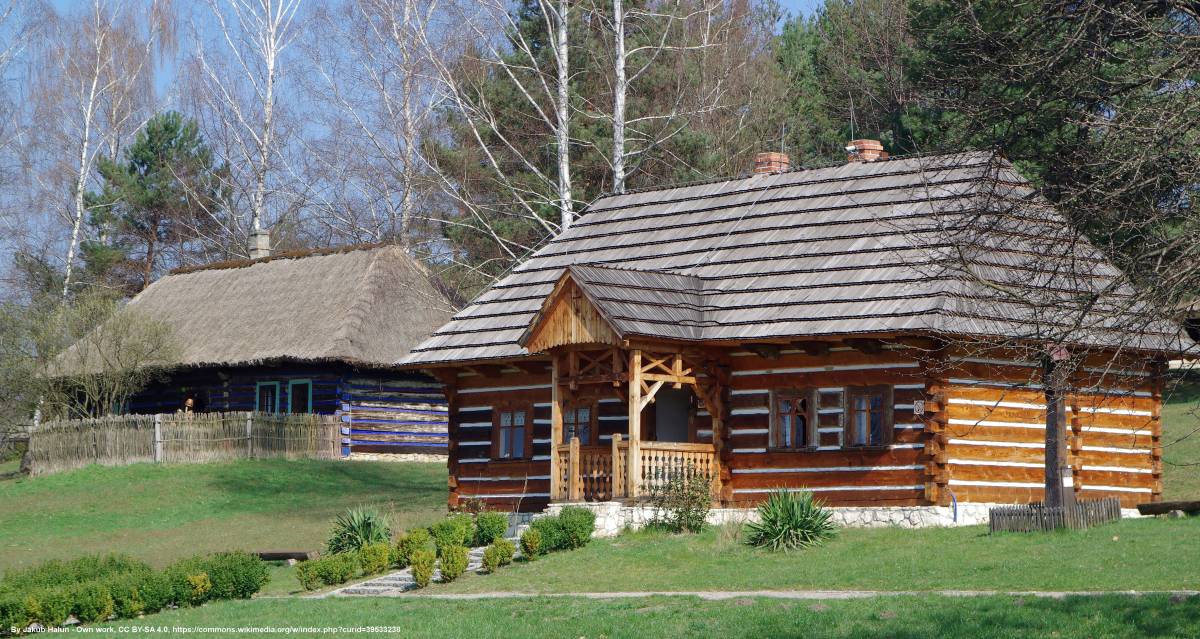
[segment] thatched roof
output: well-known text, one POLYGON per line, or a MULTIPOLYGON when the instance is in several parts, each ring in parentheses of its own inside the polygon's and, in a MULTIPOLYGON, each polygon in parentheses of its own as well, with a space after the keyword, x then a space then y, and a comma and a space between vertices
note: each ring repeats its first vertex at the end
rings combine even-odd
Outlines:
POLYGON ((1083 343, 1172 352, 1186 346, 1177 325, 1152 319, 1130 331, 1129 315, 1151 317, 1147 309, 1130 307, 1136 298, 1121 273, 1085 241, 1074 241, 1065 222, 1003 158, 985 151, 956 154, 861 162, 608 196, 592 203, 569 230, 554 238, 413 350, 403 364, 426 365, 528 357, 520 339, 567 268, 619 334, 708 343, 906 333, 977 335, 1025 340, 1052 323, 1037 315, 1043 308, 999 297, 980 281, 993 279, 1029 289, 1030 295, 1076 297, 1089 291, 1104 291, 1073 336, 1083 343), (966 242, 955 225, 972 216, 997 223, 966 242), (962 248, 969 256, 970 272, 956 273, 944 268, 962 248))
POLYGON ((126 308, 170 326, 180 351, 179 366, 230 366, 277 362, 314 362, 333 361, 372 366, 391 366, 453 314, 453 308, 424 267, 398 246, 386 245, 279 255, 269 258, 178 271, 161 278, 131 300, 126 308))

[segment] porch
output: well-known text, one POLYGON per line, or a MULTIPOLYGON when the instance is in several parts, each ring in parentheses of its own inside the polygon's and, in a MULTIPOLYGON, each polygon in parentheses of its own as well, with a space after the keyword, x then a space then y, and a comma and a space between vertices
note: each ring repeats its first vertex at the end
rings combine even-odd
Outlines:
POLYGON ((650 351, 634 348, 576 348, 552 348, 551 463, 550 502, 613 501, 635 501, 645 499, 674 479, 701 477, 712 483, 714 502, 721 501, 723 477, 721 455, 723 386, 715 361, 702 362, 698 353, 650 351), (610 443, 598 443, 586 433, 594 433, 595 426, 579 427, 577 407, 600 398, 621 400, 627 411, 628 426, 625 433, 612 433, 610 443), (695 420, 698 413, 711 418, 712 442, 699 441, 695 420))

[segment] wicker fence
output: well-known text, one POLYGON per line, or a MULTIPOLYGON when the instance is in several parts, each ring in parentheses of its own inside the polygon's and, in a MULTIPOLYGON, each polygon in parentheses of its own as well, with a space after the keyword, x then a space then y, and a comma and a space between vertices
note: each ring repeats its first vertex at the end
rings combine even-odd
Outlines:
POLYGON ((93 464, 122 465, 140 462, 195 462, 268 457, 333 459, 340 456, 340 425, 336 417, 319 415, 244 413, 216 413, 113 416, 93 419, 47 422, 30 433, 28 459, 31 474, 48 474, 93 464))
POLYGON ((1040 503, 1016 506, 1007 506, 992 508, 989 512, 989 523, 991 532, 1003 531, 1018 532, 1028 532, 1054 530, 1059 528, 1084 529, 1096 525, 1121 519, 1120 501, 1116 498, 1106 498, 1098 500, 1076 502, 1070 506, 1049 508, 1040 503))

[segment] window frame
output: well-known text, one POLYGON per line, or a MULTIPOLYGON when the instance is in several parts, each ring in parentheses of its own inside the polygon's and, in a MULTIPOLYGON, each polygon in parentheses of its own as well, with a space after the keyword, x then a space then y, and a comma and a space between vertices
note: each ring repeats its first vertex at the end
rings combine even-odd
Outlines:
POLYGON ((492 413, 492 442, 490 456, 490 460, 499 462, 520 461, 530 461, 533 456, 532 445, 534 425, 534 409, 532 403, 508 403, 494 406, 492 413), (525 416, 522 456, 500 456, 502 435, 501 416, 504 412, 512 413, 523 412, 525 416))
MULTIPOLYGON (((768 433, 770 450, 798 452, 815 451, 820 446, 819 417, 818 405, 819 401, 819 390, 814 387, 781 387, 770 390, 769 395, 770 406, 769 413, 769 426, 768 433), (807 407, 805 413, 809 431, 807 441, 802 445, 785 446, 780 443, 782 431, 779 402, 784 399, 790 399, 794 402, 797 398, 807 400, 807 407)), ((795 427, 793 423, 793 432, 795 427)))
POLYGON ((279 381, 256 381, 255 402, 255 412, 275 414, 279 414, 280 394, 280 387, 281 385, 279 381), (260 405, 261 399, 261 388, 265 386, 274 386, 274 408, 270 411, 264 411, 260 405))
POLYGON ((295 379, 288 381, 288 398, 287 402, 288 414, 313 414, 313 384, 311 379, 295 379), (308 391, 306 400, 307 404, 306 410, 302 413, 298 413, 294 409, 294 387, 301 384, 307 385, 308 391))
POLYGON ((599 441, 599 422, 597 412, 598 402, 594 401, 582 400, 584 401, 573 402, 567 403, 564 409, 562 426, 563 430, 563 443, 570 443, 570 437, 568 437, 568 422, 566 418, 566 412, 575 412, 582 408, 589 409, 589 417, 588 426, 592 442, 580 440, 580 446, 591 446, 598 445, 599 441))
MULTIPOLYGON (((843 392, 843 417, 844 421, 843 442, 843 448, 860 450, 885 449, 894 442, 894 387, 889 384, 877 384, 875 385, 847 386, 843 392), (877 395, 881 396, 881 417, 882 441, 863 444, 854 443, 854 430, 857 413, 854 400, 856 397, 877 395)), ((870 437, 870 426, 868 421, 868 438, 870 437)))

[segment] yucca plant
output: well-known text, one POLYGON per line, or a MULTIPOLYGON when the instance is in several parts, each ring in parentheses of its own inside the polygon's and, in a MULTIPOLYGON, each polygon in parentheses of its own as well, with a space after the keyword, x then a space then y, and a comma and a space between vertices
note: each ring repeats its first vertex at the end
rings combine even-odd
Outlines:
POLYGON ((335 519, 330 537, 327 543, 327 552, 336 553, 357 551, 366 545, 381 543, 386 544, 390 543, 390 530, 384 517, 374 508, 351 508, 335 519))
POLYGON ((753 546, 762 547, 774 551, 786 551, 811 547, 819 544, 835 534, 836 526, 832 520, 832 512, 815 500, 812 493, 807 491, 797 493, 780 490, 771 493, 767 501, 758 507, 760 521, 747 524, 747 543, 753 546))

